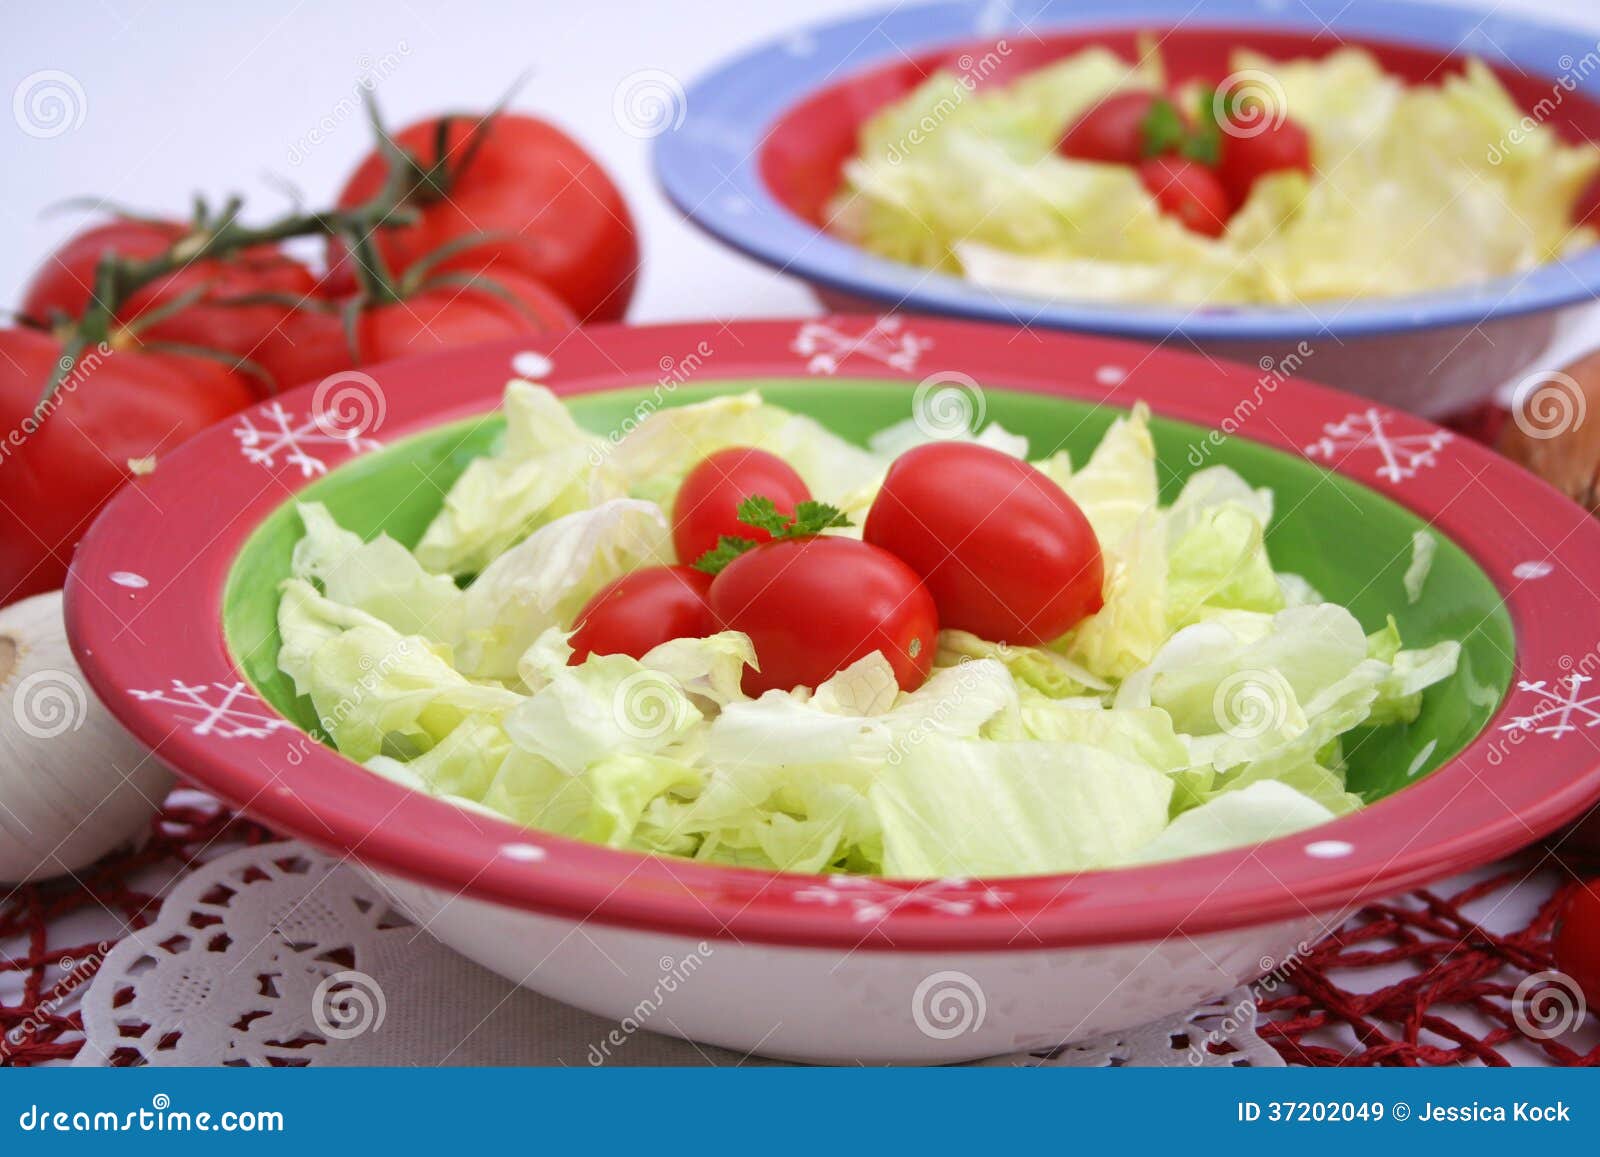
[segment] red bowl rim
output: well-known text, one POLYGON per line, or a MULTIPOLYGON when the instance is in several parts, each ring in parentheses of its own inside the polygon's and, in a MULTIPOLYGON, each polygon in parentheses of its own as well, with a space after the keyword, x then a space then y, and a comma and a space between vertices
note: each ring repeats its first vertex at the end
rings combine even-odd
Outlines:
POLYGON ((1414 511, 1469 552, 1503 594, 1518 640, 1511 690, 1484 731, 1454 760, 1375 806, 1296 836, 1181 862, 1058 876, 913 882, 766 873, 635 854, 536 832, 401 788, 314 742, 254 695, 222 636, 221 597, 231 562, 261 521, 322 472, 372 448, 366 442, 318 444, 304 462, 250 435, 275 423, 273 407, 301 426, 326 396, 309 384, 209 429, 122 490, 79 545, 66 587, 66 620, 73 649, 92 687, 123 725, 174 769, 275 830, 447 893, 545 915, 694 937, 836 949, 1007 951, 1162 939, 1325 915, 1495 859, 1551 831, 1600 798, 1600 758, 1586 729, 1520 724, 1546 702, 1543 688, 1572 677, 1574 640, 1600 640, 1600 612, 1583 576, 1600 574, 1600 527, 1580 508, 1507 460, 1422 420, 1334 390, 1186 354, 1107 339, 920 318, 842 316, 812 320, 587 327, 560 339, 500 342, 369 368, 384 404, 369 435, 386 443, 495 408, 507 377, 532 374, 569 396, 658 382, 695 352, 694 381, 831 375, 916 382, 931 369, 954 366, 989 385, 1123 407, 1144 398, 1156 413, 1316 459, 1414 511), (1330 444, 1340 423, 1371 420, 1403 444, 1435 447, 1422 462, 1387 472, 1382 447, 1330 444), (1271 402, 1250 417, 1240 399, 1271 402))

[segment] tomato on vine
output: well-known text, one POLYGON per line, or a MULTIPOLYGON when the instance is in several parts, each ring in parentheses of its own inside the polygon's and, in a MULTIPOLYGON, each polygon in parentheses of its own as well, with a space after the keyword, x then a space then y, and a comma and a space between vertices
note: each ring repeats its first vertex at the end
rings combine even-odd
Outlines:
MULTIPOLYGON (((446 244, 479 234, 483 241, 455 254, 440 268, 474 273, 489 266, 514 270, 545 284, 583 321, 620 320, 631 298, 639 257, 632 216, 618 188, 593 156, 556 126, 533 116, 501 111, 485 117, 457 116, 420 121, 392 134, 392 143, 370 153, 352 174, 337 199, 341 207, 359 206, 380 192, 403 150, 416 172, 411 184, 416 222, 383 228, 372 236, 373 246, 392 274, 399 275, 446 244)), ((330 266, 349 262, 342 244, 330 247, 330 266)))
POLYGON ((207 360, 137 351, 88 351, 46 402, 40 403, 44 385, 57 373, 65 347, 49 334, 23 329, 0 329, 0 427, 11 432, 0 460, 0 604, 62 586, 72 550, 99 510, 133 474, 130 461, 154 459, 177 448, 185 439, 253 402, 250 386, 222 365, 207 360))

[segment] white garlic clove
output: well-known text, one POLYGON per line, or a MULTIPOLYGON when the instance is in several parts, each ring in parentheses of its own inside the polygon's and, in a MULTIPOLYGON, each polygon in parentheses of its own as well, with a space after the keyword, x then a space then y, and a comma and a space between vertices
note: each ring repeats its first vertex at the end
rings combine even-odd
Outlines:
POLYGON ((53 591, 0 609, 0 881, 18 883, 79 871, 111 851, 143 835, 171 787, 174 776, 124 730, 95 697, 70 652, 65 636, 61 593, 53 591))

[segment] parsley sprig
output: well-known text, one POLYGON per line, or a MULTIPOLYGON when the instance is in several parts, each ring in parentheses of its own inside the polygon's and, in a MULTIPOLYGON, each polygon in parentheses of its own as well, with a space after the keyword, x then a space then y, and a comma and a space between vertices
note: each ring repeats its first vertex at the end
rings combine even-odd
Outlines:
MULTIPOLYGON (((770 498, 758 495, 743 500, 736 511, 738 520, 748 526, 767 532, 773 540, 792 539, 817 535, 827 529, 852 526, 851 521, 843 511, 829 504, 809 500, 797 503, 793 517, 784 515, 770 498)), ((720 537, 716 547, 704 553, 693 565, 696 569, 715 576, 736 558, 758 545, 755 539, 725 535, 720 537)))
POLYGON ((1197 92, 1193 122, 1184 117, 1174 102, 1163 97, 1153 101, 1140 126, 1143 157, 1150 158, 1173 153, 1208 166, 1215 166, 1219 161, 1221 136, 1215 90, 1203 88, 1197 92))

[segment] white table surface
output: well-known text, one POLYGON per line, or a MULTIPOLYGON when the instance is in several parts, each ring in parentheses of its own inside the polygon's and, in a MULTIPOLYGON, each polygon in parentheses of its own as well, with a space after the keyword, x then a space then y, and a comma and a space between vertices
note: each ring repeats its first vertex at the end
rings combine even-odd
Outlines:
MULTIPOLYGON (((88 194, 143 210, 184 211, 194 190, 244 193, 255 220, 285 211, 284 180, 299 188, 311 203, 327 203, 369 144, 369 129, 358 116, 341 116, 365 71, 383 71, 374 93, 392 127, 435 112, 483 110, 495 102, 519 74, 529 74, 512 106, 553 118, 582 140, 614 174, 633 208, 644 249, 644 266, 631 316, 634 321, 791 315, 817 312, 804 287, 726 250, 684 222, 657 191, 650 171, 650 144, 625 133, 613 118, 613 96, 621 79, 646 68, 664 70, 685 83, 742 48, 816 21, 882 6, 849 0, 753 3, 749 0, 627 0, 574 4, 543 0, 461 0, 445 5, 412 0, 326 4, 226 4, 196 0, 70 0, 50 5, 7 4, 0 12, 0 97, 12 94, 23 79, 44 69, 66 72, 82 87, 82 124, 56 138, 34 139, 0 116, 0 304, 14 305, 32 268, 84 219, 78 212, 46 213, 53 204, 88 194)), ((1600 33, 1600 5, 1570 0, 1506 0, 1469 5, 1486 11, 1531 11, 1600 33)), ((1504 929, 1526 919, 1544 888, 1504 902, 1486 924, 1504 929)), ((76 917, 71 938, 88 941, 115 928, 108 914, 76 917)), ((1600 317, 1594 313, 1570 340, 1574 351, 1600 341, 1600 317)), ((0 975, 0 999, 15 1000, 17 977, 0 975)))

